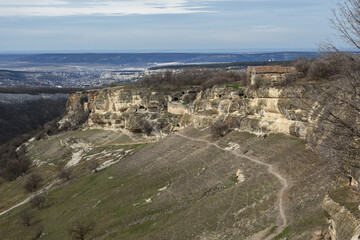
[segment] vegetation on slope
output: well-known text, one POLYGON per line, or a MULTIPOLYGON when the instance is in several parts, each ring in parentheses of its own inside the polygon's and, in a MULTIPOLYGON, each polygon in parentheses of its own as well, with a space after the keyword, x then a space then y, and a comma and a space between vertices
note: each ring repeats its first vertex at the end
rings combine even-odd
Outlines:
MULTIPOLYGON (((62 133, 49 138, 31 143, 32 147, 28 154, 32 161, 43 164, 37 168, 37 172, 43 176, 43 186, 52 181, 56 175, 58 162, 66 164, 79 149, 68 148, 66 144, 91 143, 91 149, 84 154, 78 165, 73 167, 73 172, 70 180, 62 179, 47 191, 45 204, 39 209, 31 209, 30 204, 25 204, 0 217, 0 237, 7 239, 21 239, 38 234, 41 228, 43 239, 69 239, 69 229, 80 224, 87 226, 94 223, 92 231, 88 235, 89 239, 95 238, 100 239, 166 239, 172 237, 173 239, 216 238, 230 238, 243 239, 265 229, 270 229, 277 224, 277 195, 280 185, 276 178, 269 174, 265 168, 201 142, 190 141, 179 136, 171 136, 158 143, 146 146, 128 145, 128 149, 136 148, 134 154, 124 157, 107 169, 94 173, 88 169, 87 164, 94 157, 101 162, 118 159, 116 155, 108 155, 126 147, 121 144, 129 144, 129 138, 119 133, 100 130, 88 130, 62 133), (33 211, 34 216, 30 222, 30 226, 24 226, 22 218, 26 209, 33 211), (238 183, 234 175, 240 168, 245 177, 245 182, 238 183), (57 158, 68 151, 72 154, 57 158)), ((291 231, 286 232, 287 239, 294 239, 301 234, 309 234, 314 227, 322 226, 322 221, 312 221, 306 225, 307 218, 321 213, 317 200, 312 199, 312 192, 326 188, 328 179, 313 179, 306 177, 316 171, 307 169, 314 164, 323 164, 323 161, 306 149, 303 141, 277 134, 261 140, 250 134, 233 132, 224 137, 219 144, 227 148, 232 143, 237 143, 241 146, 239 152, 247 150, 249 154, 268 162, 282 167, 286 161, 287 169, 282 170, 282 174, 293 176, 294 186, 289 193, 292 199, 287 212, 291 220, 291 231), (312 185, 311 189, 305 188, 312 185)), ((27 178, 22 176, 7 195, 2 195, 1 203, 8 204, 3 210, 23 199, 27 194, 19 184, 27 178)), ((209 137, 209 131, 200 132, 190 129, 183 134, 201 139, 209 137)), ((10 186, 2 186, 1 192, 10 186)))

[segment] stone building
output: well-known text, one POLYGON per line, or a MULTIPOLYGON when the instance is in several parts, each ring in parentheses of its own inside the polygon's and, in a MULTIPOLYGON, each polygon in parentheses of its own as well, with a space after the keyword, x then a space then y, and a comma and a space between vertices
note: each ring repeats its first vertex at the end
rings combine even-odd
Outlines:
POLYGON ((274 65, 270 66, 249 66, 247 70, 247 74, 250 81, 251 85, 254 85, 256 83, 256 79, 260 79, 271 82, 271 83, 281 81, 285 79, 286 75, 290 74, 291 73, 295 73, 296 71, 295 67, 286 67, 279 65, 274 65))

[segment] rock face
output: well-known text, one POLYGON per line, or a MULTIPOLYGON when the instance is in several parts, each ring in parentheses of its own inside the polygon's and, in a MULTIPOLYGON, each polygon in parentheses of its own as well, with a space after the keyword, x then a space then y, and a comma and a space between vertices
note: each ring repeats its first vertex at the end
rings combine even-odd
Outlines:
MULTIPOLYGON (((254 90, 250 88, 245 89, 238 86, 216 86, 210 89, 202 90, 198 88, 194 88, 183 90, 174 90, 163 88, 144 88, 133 86, 109 88, 88 91, 72 94, 69 98, 67 105, 67 114, 59 123, 61 128, 83 127, 113 129, 125 129, 134 132, 145 132, 159 137, 163 135, 189 125, 197 127, 207 127, 218 121, 225 121, 230 128, 257 134, 278 133, 296 136, 307 140, 309 146, 322 156, 331 158, 325 141, 331 129, 321 118, 325 111, 324 106, 311 96, 317 95, 316 88, 308 84, 287 87, 282 89, 267 87, 254 90), (318 131, 319 126, 329 131, 318 131)), ((360 221, 355 218, 349 210, 334 201, 327 196, 323 202, 323 207, 326 212, 331 225, 330 232, 332 240, 360 239, 360 221)), ((349 174, 356 187, 360 181, 360 167, 351 168, 349 174)), ((314 239, 330 239, 321 232, 314 235, 314 239)))
POLYGON ((302 138, 306 138, 309 113, 294 97, 283 91, 273 88, 262 89, 255 91, 239 89, 225 86, 217 86, 203 91, 196 88, 177 92, 161 89, 156 90, 152 89, 132 87, 120 87, 76 93, 70 96, 67 106, 67 114, 61 122, 61 126, 67 125, 78 126, 85 123, 84 127, 91 127, 117 129, 122 128, 132 131, 141 131, 140 121, 145 120, 151 123, 157 133, 167 133, 192 123, 197 127, 206 127, 216 121, 227 121, 230 127, 238 128, 242 131, 247 131, 255 133, 279 133, 295 135, 302 138), (194 100, 190 99, 192 94, 194 100))
POLYGON ((322 202, 323 209, 325 210, 328 219, 329 227, 329 232, 331 236, 331 240, 356 240, 360 239, 360 219, 357 219, 346 207, 339 204, 334 201, 327 195, 322 202))

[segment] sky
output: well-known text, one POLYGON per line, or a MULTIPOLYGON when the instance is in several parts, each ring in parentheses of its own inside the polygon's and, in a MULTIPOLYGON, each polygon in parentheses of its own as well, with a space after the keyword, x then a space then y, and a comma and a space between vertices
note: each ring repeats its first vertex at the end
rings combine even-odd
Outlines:
POLYGON ((329 21, 332 15, 331 9, 336 7, 338 0, 101 0, 0 0, 0 53, 73 52, 240 52, 317 50, 319 44, 329 39, 335 39, 335 32, 331 27, 329 21))

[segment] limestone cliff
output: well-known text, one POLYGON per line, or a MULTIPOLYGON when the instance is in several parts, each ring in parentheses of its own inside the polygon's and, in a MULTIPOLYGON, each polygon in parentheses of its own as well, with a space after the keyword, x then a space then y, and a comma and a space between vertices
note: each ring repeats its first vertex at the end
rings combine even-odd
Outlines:
POLYGON ((356 240, 360 239, 360 219, 354 214, 345 206, 336 202, 328 196, 323 199, 322 205, 327 217, 329 226, 329 232, 331 236, 331 240, 356 240))
MULTIPOLYGON (((285 88, 263 87, 259 89, 243 88, 235 84, 229 85, 216 86, 210 89, 202 90, 196 87, 185 89, 167 88, 163 87, 155 88, 148 88, 137 86, 128 86, 86 91, 73 94, 69 97, 67 105, 67 115, 59 122, 60 128, 79 127, 90 128, 123 129, 135 132, 145 132, 158 137, 189 125, 197 127, 207 127, 218 121, 225 121, 230 128, 259 134, 270 133, 280 133, 296 136, 307 140, 309 146, 323 157, 333 161, 333 149, 329 151, 327 139, 331 129, 331 125, 321 117, 325 114, 324 102, 317 101, 318 92, 312 84, 289 86, 285 88)), ((360 232, 360 223, 348 210, 333 199, 326 197, 323 203, 323 207, 332 226, 330 230, 333 239, 343 240, 348 239, 358 239, 360 232)), ((360 172, 350 168, 349 175, 353 182, 360 182, 360 172)))
POLYGON ((273 88, 262 89, 255 91, 242 89, 236 86, 217 86, 203 91, 197 88, 178 91, 173 91, 161 89, 152 89, 133 87, 120 87, 76 93, 70 96, 67 106, 68 113, 61 122, 62 126, 66 124, 74 126, 85 123, 84 127, 94 127, 118 129, 122 128, 133 131, 140 131, 139 120, 144 119, 152 124, 157 133, 167 133, 181 127, 192 124, 198 127, 206 127, 216 121, 224 120, 228 122, 230 127, 238 128, 242 131, 247 131, 257 133, 279 133, 290 134, 306 138, 309 113, 305 106, 301 106, 298 100, 281 90, 273 88), (86 121, 79 121, 85 117, 86 121))

